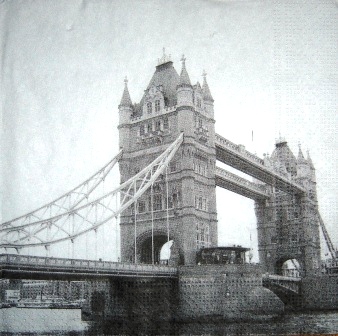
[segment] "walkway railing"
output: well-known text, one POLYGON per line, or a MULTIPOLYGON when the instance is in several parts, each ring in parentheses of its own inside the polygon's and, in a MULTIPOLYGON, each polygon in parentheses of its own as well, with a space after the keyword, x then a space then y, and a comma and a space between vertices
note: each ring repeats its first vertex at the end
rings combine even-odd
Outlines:
POLYGON ((215 142, 216 146, 221 150, 228 151, 228 153, 234 154, 240 161, 241 159, 246 162, 249 161, 252 166, 248 168, 245 163, 246 171, 240 168, 244 166, 239 162, 234 165, 229 162, 225 162, 222 158, 217 155, 217 159, 238 169, 262 181, 273 185, 278 188, 281 188, 281 190, 289 191, 306 192, 303 186, 292 179, 284 176, 277 172, 271 167, 265 165, 263 160, 248 151, 241 145, 237 145, 226 139, 218 134, 215 134, 215 142), (261 173, 256 173, 259 171, 261 173))
POLYGON ((239 176, 219 167, 216 167, 215 173, 217 178, 218 177, 223 178, 223 179, 248 190, 263 197, 267 197, 267 199, 270 195, 269 191, 266 185, 262 185, 255 183, 249 181, 244 178, 240 177, 239 176))
POLYGON ((43 267, 43 266, 56 268, 59 267, 73 269, 81 269, 85 270, 92 269, 99 270, 122 271, 129 271, 137 273, 163 273, 167 274, 169 273, 173 275, 177 273, 177 268, 164 265, 152 265, 127 263, 96 260, 66 259, 68 258, 55 258, 32 256, 9 254, 0 254, 0 265, 15 265, 36 266, 43 267))
POLYGON ((246 150, 245 150, 244 146, 240 145, 236 145, 236 144, 223 137, 218 134, 215 134, 215 138, 216 142, 217 142, 225 147, 226 147, 233 151, 238 153, 252 161, 261 165, 264 166, 264 162, 262 159, 246 150))

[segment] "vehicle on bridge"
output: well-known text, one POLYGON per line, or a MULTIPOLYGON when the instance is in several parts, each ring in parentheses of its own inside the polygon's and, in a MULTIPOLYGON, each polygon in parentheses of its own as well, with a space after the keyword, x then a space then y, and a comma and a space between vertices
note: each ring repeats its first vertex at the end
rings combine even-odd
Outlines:
POLYGON ((246 264, 246 253, 251 249, 239 246, 219 247, 203 248, 198 251, 196 257, 197 264, 246 264))

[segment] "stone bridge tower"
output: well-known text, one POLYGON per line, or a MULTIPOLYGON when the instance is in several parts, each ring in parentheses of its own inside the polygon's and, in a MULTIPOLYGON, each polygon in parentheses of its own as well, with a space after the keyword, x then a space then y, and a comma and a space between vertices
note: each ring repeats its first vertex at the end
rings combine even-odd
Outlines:
POLYGON ((192 85, 185 65, 185 58, 182 56, 182 69, 179 76, 170 58, 164 54, 160 60, 140 102, 136 104, 132 103, 126 82, 119 110, 119 142, 124 151, 120 164, 121 183, 133 176, 158 156, 183 132, 184 140, 167 170, 166 176, 162 176, 138 201, 135 215, 133 207, 123 213, 120 220, 121 238, 121 261, 134 261, 136 252, 136 261, 146 263, 159 262, 161 248, 169 239, 174 241, 171 251, 171 259, 182 264, 194 264, 196 252, 200 247, 217 246, 217 224, 215 182, 214 176, 216 156, 214 143, 215 139, 213 99, 208 86, 205 73, 202 87, 199 83, 192 85))
POLYGON ((297 159, 292 153, 284 139, 281 138, 276 141, 276 146, 271 156, 265 158, 265 164, 275 171, 302 186, 306 191, 301 194, 288 193, 272 189, 272 196, 267 202, 256 201, 256 213, 258 230, 259 250, 260 261, 267 272, 277 274, 283 274, 283 269, 285 261, 291 261, 298 270, 300 276, 304 276, 318 273, 320 264, 320 243, 315 170, 309 154, 307 159, 305 159, 300 147, 297 159))

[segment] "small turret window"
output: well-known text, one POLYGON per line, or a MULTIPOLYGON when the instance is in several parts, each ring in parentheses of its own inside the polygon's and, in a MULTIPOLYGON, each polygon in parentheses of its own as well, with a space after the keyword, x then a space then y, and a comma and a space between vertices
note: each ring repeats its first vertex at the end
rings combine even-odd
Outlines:
POLYGON ((155 112, 159 112, 160 110, 160 100, 156 100, 155 103, 155 112))
POLYGON ((147 104, 147 113, 150 114, 152 113, 152 104, 153 103, 149 102, 147 104))

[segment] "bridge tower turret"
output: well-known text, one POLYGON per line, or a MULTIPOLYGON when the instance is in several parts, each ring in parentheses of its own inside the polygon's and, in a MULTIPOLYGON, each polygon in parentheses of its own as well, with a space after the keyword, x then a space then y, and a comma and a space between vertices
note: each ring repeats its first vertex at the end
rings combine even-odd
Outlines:
POLYGON ((209 116, 212 118, 214 117, 214 100, 211 94, 206 78, 207 73, 204 70, 202 75, 203 77, 203 87, 202 85, 203 98, 205 109, 209 116))
POLYGON ((120 134, 120 146, 125 150, 120 163, 121 183, 145 167, 159 155, 183 132, 184 140, 168 168, 166 176, 159 178, 149 190, 138 201, 135 215, 133 207, 125 211, 120 217, 121 239, 121 261, 135 261, 136 251, 136 262, 150 263, 159 262, 161 246, 169 240, 173 240, 171 259, 183 264, 194 264, 197 250, 202 247, 217 246, 217 221, 215 184, 214 173, 216 158, 214 140, 215 135, 213 113, 210 106, 210 89, 207 97, 199 84, 192 85, 187 71, 184 57, 182 57, 182 68, 179 76, 170 58, 164 53, 157 66, 140 102, 130 107, 128 99, 128 108, 123 106, 123 116, 120 120, 119 130, 120 134))
POLYGON ((127 78, 125 78, 124 83, 125 83, 124 90, 122 96, 121 101, 118 107, 119 111, 119 126, 118 124, 119 132, 119 139, 120 147, 124 147, 124 149, 127 145, 126 141, 129 139, 129 128, 128 124, 133 111, 133 107, 132 103, 127 84, 128 82, 127 78))
POLYGON ((296 266, 295 259, 298 262, 300 275, 302 276, 314 274, 319 271, 320 252, 319 231, 315 176, 313 164, 304 158, 303 154, 300 147, 297 159, 293 154, 289 148, 285 139, 279 138, 276 142, 276 147, 271 156, 273 168, 277 172, 292 181, 297 183, 304 189, 303 193, 295 194, 291 192, 287 192, 274 189, 270 199, 264 202, 256 201, 256 214, 258 222, 258 231, 260 260, 268 272, 283 275, 283 264, 288 261, 293 261, 294 266, 296 266))
POLYGON ((317 199, 316 182, 315 169, 308 152, 308 160, 305 159, 300 147, 299 152, 297 166, 297 176, 296 181, 304 187, 305 193, 301 197, 301 205, 302 221, 304 233, 304 267, 307 275, 316 274, 319 272, 320 262, 321 258, 320 253, 320 243, 318 202, 317 199))

